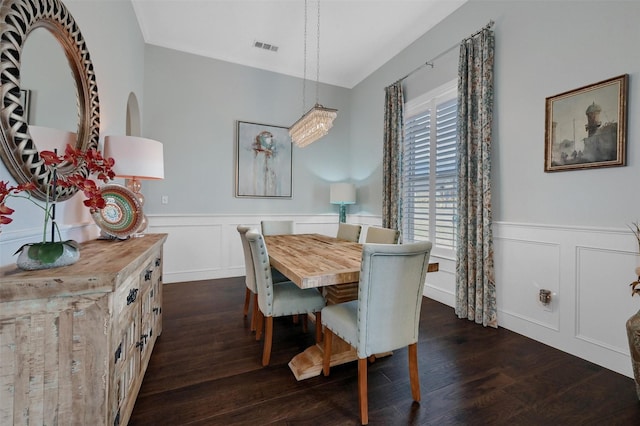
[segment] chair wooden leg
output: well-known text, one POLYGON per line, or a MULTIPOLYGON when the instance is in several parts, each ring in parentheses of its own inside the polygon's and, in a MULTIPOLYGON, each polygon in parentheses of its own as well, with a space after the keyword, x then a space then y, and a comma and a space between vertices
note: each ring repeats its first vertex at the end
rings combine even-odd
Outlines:
POLYGON ((259 310, 257 311, 256 330, 256 341, 258 341, 261 339, 264 327, 264 317, 263 313, 259 310))
POLYGON ((307 333, 308 331, 308 316, 305 314, 301 314, 302 324, 302 328, 304 333, 307 333))
POLYGON ((250 330, 252 331, 256 331, 257 329, 257 321, 259 313, 258 300, 258 296, 257 294, 253 294, 253 307, 251 323, 250 330))
POLYGON ((243 311, 244 317, 247 317, 248 315, 251 297, 252 292, 248 289, 250 288, 246 288, 245 296, 244 307, 243 311))
MULTIPOLYGON (((325 328, 323 355, 323 372, 324 376, 328 376, 330 372, 330 365, 332 346, 332 342, 333 332, 329 328, 325 328)), ((318 321, 318 323, 322 323, 318 321)))
POLYGON ((419 402, 421 398, 420 392, 419 373, 418 369, 417 350, 417 342, 408 346, 409 367, 409 371, 411 387, 412 396, 415 401, 419 402))
POLYGON ((322 331, 321 312, 319 312, 321 311, 315 312, 315 318, 316 338, 316 343, 320 343, 322 340, 322 331))
POLYGON ((361 423, 363 425, 368 425, 368 410, 367 369, 367 358, 358 358, 358 388, 359 400, 361 423))
POLYGON ((298 324, 299 322, 299 316, 298 314, 294 314, 292 319, 294 324, 298 324))
POLYGON ((273 329, 273 316, 265 317, 265 330, 264 345, 262 361, 262 365, 265 366, 269 365, 272 345, 273 329))

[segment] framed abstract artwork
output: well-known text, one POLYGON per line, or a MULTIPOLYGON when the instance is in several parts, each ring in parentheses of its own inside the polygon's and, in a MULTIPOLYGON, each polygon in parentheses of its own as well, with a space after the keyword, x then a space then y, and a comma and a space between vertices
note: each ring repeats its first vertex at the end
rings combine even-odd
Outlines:
POLYGON ((292 142, 286 127, 240 121, 237 121, 236 138, 236 197, 267 198, 292 198, 292 142))
POLYGON ((546 98, 545 143, 545 162, 544 171, 548 172, 602 167, 625 166, 627 91, 628 76, 626 74, 546 98))

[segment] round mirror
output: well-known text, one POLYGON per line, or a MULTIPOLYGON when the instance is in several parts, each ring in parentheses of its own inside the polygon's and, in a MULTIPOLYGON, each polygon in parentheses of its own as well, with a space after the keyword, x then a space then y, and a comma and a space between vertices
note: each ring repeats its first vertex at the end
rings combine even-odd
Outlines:
MULTIPOLYGON (((23 49, 28 38, 35 29, 44 28, 55 38, 64 51, 77 91, 77 138, 75 147, 83 151, 98 148, 99 136, 99 102, 95 75, 89 53, 80 31, 69 11, 59 0, 3 0, 0 10, 0 20, 2 31, 0 38, 0 96, 2 100, 0 112, 0 156, 17 183, 35 182, 39 189, 32 192, 35 197, 44 200, 46 196, 46 188, 52 178, 53 170, 44 164, 38 153, 38 148, 31 137, 25 107, 26 97, 21 84, 21 61, 23 49)), ((57 174, 81 173, 84 177, 89 174, 85 165, 75 166, 69 163, 64 163, 57 167, 57 174)), ((57 201, 69 199, 78 189, 57 187, 57 201)))

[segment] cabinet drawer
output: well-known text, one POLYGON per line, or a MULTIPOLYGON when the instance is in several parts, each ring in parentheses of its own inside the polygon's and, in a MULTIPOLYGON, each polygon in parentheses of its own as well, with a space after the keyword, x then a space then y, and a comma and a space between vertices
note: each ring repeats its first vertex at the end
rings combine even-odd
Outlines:
POLYGON ((141 326, 140 335, 141 365, 144 370, 148 364, 152 349, 159 330, 157 327, 158 323, 156 319, 160 314, 161 310, 161 305, 157 302, 158 290, 158 284, 161 277, 161 270, 162 263, 160 257, 153 256, 152 259, 142 271, 140 275, 141 289, 140 301, 141 309, 141 326))
POLYGON ((127 315, 127 311, 137 306, 139 309, 139 304, 135 303, 139 300, 141 290, 140 285, 140 281, 137 276, 127 277, 127 280, 117 289, 114 299, 114 318, 118 319, 127 315))
POLYGON ((161 280, 162 268, 162 259, 159 253, 158 255, 153 256, 152 259, 142 271, 140 275, 140 281, 142 286, 151 286, 161 280))
MULTIPOLYGON (((140 362, 140 352, 141 348, 140 339, 140 311, 137 309, 125 309, 126 314, 121 319, 122 328, 117 333, 119 338, 114 346, 115 350, 113 354, 112 385, 113 390, 110 401, 111 415, 114 420, 113 424, 117 424, 116 420, 121 412, 129 412, 132 406, 134 400, 130 397, 136 384, 136 380, 139 378, 140 362)), ((134 304, 139 308, 139 302, 134 304)))

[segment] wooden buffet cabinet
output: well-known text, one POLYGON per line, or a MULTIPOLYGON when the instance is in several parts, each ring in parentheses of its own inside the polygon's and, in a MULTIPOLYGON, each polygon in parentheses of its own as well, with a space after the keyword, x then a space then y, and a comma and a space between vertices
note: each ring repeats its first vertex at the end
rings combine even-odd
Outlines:
POLYGON ((0 269, 0 425, 122 425, 128 422, 156 340, 162 330, 162 248, 167 234, 148 234, 143 237, 120 241, 94 240, 82 244, 80 260, 72 266, 36 271, 22 271, 11 265, 0 269))

